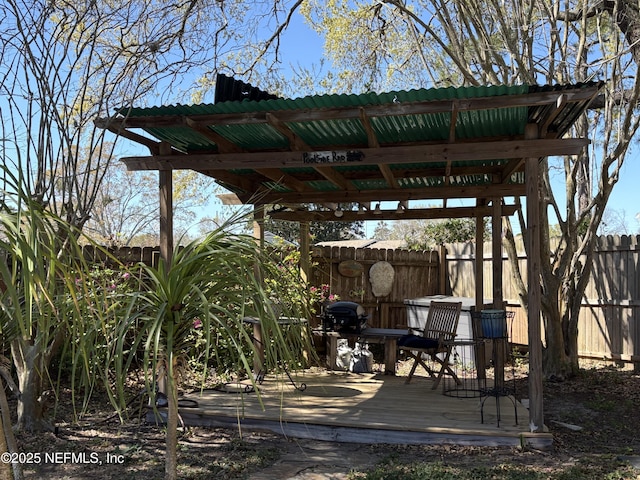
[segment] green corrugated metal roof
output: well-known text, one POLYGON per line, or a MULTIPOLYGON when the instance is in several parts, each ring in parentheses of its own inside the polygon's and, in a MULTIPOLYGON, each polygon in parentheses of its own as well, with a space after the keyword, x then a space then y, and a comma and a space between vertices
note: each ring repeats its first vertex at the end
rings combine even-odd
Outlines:
MULTIPOLYGON (((157 139, 171 144, 175 149, 187 154, 217 154, 241 151, 249 153, 278 152, 330 152, 363 151, 378 155, 388 147, 397 147, 394 156, 381 160, 394 177, 395 186, 389 184, 376 163, 340 162, 303 165, 299 160, 288 166, 286 161, 271 160, 270 164, 256 169, 242 162, 242 153, 238 153, 238 165, 227 169, 228 175, 220 176, 220 183, 233 192, 246 196, 252 193, 245 185, 282 193, 333 192, 342 190, 341 183, 350 182, 350 190, 369 191, 419 189, 448 186, 453 188, 496 183, 494 176, 508 164, 508 159, 473 160, 471 151, 469 159, 436 161, 417 154, 415 161, 396 160, 402 146, 441 145, 445 152, 449 143, 480 142, 523 138, 527 123, 544 123, 553 138, 561 138, 587 106, 591 97, 578 95, 580 90, 597 91, 598 85, 592 83, 560 86, 493 86, 411 90, 353 95, 316 95, 292 99, 280 98, 256 101, 228 101, 215 104, 179 105, 122 109, 124 128, 140 128, 157 139), (576 94, 576 101, 563 103, 555 102, 564 93, 576 94), (367 122, 371 127, 375 140, 381 148, 373 148, 366 129, 367 122), (289 181, 279 182, 273 170, 280 170, 289 177, 289 181), (343 180, 333 179, 326 169, 336 172, 343 180), (534 93, 536 101, 528 101, 534 93), (292 135, 298 139, 293 145, 292 135), (266 168, 272 172, 259 171, 266 168)), ((511 169, 508 177, 498 180, 503 184, 521 184, 525 181, 522 171, 511 169)), ((216 169, 215 163, 207 170, 216 169)))
MULTIPOLYGON (((471 87, 398 91, 380 94, 370 93, 358 95, 328 95, 310 96, 293 99, 277 99, 258 101, 224 102, 217 104, 179 105, 128 109, 127 114, 128 118, 230 114, 265 112, 275 112, 287 110, 321 109, 409 103, 520 94, 528 92, 528 85, 508 86, 471 87)), ((380 143, 387 144, 443 140, 449 137, 450 113, 410 115, 371 118, 371 124, 380 143)), ((502 135, 522 135, 528 116, 527 106, 514 108, 464 112, 458 114, 455 134, 457 139, 502 135)), ((291 122, 286 125, 310 147, 319 147, 330 144, 359 145, 367 142, 367 133, 358 119, 291 122)), ((269 125, 264 123, 245 125, 217 125, 210 128, 246 150, 262 150, 287 148, 289 140, 269 125)), ((189 128, 172 127, 145 128, 148 133, 161 140, 169 142, 181 151, 192 152, 215 149, 215 143, 189 128)))

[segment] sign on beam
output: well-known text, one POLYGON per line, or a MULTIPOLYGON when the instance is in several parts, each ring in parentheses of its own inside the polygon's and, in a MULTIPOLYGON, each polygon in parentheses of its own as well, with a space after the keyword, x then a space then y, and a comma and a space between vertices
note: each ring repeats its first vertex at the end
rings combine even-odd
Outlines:
POLYGON ((349 150, 351 151, 328 151, 304 152, 302 158, 304 164, 309 164, 345 163, 361 161, 364 157, 364 153, 361 151, 349 150))

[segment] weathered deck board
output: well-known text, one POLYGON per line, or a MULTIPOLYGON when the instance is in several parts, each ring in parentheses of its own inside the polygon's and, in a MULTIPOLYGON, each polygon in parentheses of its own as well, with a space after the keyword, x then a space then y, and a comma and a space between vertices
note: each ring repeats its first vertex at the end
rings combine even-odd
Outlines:
POLYGON ((501 422, 497 427, 495 398, 490 397, 485 401, 484 410, 485 424, 481 423, 481 398, 453 398, 442 394, 442 390, 431 390, 432 381, 427 377, 415 376, 410 384, 404 384, 404 378, 377 374, 353 374, 336 372, 298 374, 295 381, 304 383, 308 386, 302 393, 296 390, 282 377, 270 376, 259 386, 260 396, 255 393, 227 393, 215 391, 195 392, 184 397, 197 402, 197 408, 181 408, 180 413, 186 425, 229 426, 240 425, 244 428, 266 429, 292 436, 349 442, 386 443, 439 443, 485 445, 520 445, 523 441, 537 448, 549 448, 552 444, 552 436, 547 433, 529 433, 528 412, 520 403, 516 403, 519 425, 515 423, 514 405, 510 398, 500 398, 501 422))

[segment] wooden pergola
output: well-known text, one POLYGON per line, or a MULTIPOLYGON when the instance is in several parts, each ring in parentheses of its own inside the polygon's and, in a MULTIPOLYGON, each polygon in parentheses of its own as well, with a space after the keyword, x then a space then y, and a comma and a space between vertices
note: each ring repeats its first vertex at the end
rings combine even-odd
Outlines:
MULTIPOLYGON (((571 127, 601 90, 601 83, 552 86, 504 86, 402 91, 379 94, 312 96, 296 99, 283 99, 270 96, 266 100, 224 101, 212 105, 172 106, 121 109, 112 118, 98 119, 97 125, 149 148, 150 155, 123 159, 129 170, 155 170, 159 171, 161 255, 169 259, 173 246, 172 223, 172 170, 191 169, 213 178, 231 192, 228 196, 238 203, 253 204, 259 219, 266 205, 279 205, 272 218, 301 222, 301 248, 309 250, 308 227, 310 221, 390 220, 469 217, 477 219, 476 245, 483 244, 484 217, 491 217, 493 260, 493 301, 497 309, 503 306, 501 232, 502 217, 511 215, 520 207, 519 198, 526 197, 526 232, 528 279, 540 278, 539 171, 540 159, 549 156, 579 155, 589 143, 588 139, 567 137, 571 127), (414 208, 411 200, 442 201, 442 208, 414 208), (452 199, 474 199, 476 205, 464 207, 449 206, 452 199), (341 204, 358 204, 357 210, 343 210, 341 204), (381 209, 381 202, 393 202, 394 209, 381 209), (304 207, 310 203, 322 206, 312 211, 304 207)), ((543 425, 540 290, 530 279, 528 298, 530 422, 532 431, 541 431, 543 425)), ((483 248, 476 248, 476 308, 483 308, 483 248)), ((241 94, 251 94, 250 85, 239 83, 241 94)))

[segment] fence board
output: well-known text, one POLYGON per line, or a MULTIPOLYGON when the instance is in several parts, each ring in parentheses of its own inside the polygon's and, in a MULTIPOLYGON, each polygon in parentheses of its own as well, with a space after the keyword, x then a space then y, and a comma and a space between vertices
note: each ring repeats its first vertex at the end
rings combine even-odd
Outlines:
POLYGON ((326 246, 313 248, 312 253, 313 268, 311 277, 316 285, 326 284, 330 285, 332 293, 339 295, 342 300, 354 301, 362 305, 369 316, 368 326, 378 328, 395 328, 399 325, 406 325, 406 314, 403 299, 444 293, 438 291, 439 267, 439 254, 435 251, 413 251, 402 249, 388 249, 326 246), (394 267, 395 275, 391 293, 382 297, 374 297, 368 274, 372 266, 379 261, 389 262, 394 267), (339 275, 338 264, 345 260, 356 260, 364 266, 361 277, 352 278, 339 275))
MULTIPOLYGON (((603 236, 598 239, 594 252, 592 274, 586 289, 579 318, 578 348, 580 356, 640 362, 640 236, 603 236)), ((446 264, 452 296, 475 297, 473 269, 475 254, 472 244, 447 244, 446 264)), ((511 266, 503 254, 504 297, 510 310, 516 311, 513 327, 513 342, 527 344, 526 316, 519 304, 516 291, 511 280, 511 266)), ((484 245, 484 293, 491 292, 491 245, 484 245)), ((521 243, 519 249, 519 266, 521 272, 526 272, 526 260, 521 243)))
MULTIPOLYGON (((403 299, 440 294, 448 294, 465 297, 475 297, 475 245, 471 243, 446 245, 446 257, 441 267, 439 252, 345 247, 334 246, 314 247, 312 254, 313 265, 310 278, 313 285, 330 284, 332 293, 340 295, 341 299, 355 301, 361 304, 370 316, 369 325, 380 328, 394 328, 407 322, 403 299), (388 261, 395 269, 395 279, 391 293, 383 297, 374 297, 369 279, 369 269, 377 261, 388 261), (345 277, 338 272, 338 264, 344 260, 356 260, 364 266, 360 277, 345 277), (439 282, 440 267, 446 272, 447 284, 446 291, 440 291, 439 282)), ((579 319, 578 349, 581 356, 640 361, 640 236, 603 236, 598 239, 592 263, 593 267, 590 281, 586 288, 579 319)), ((516 312, 512 328, 512 338, 515 343, 528 344, 526 315, 520 306, 512 278, 511 266, 503 254, 503 290, 508 309, 516 312)), ((159 254, 157 248, 118 249, 111 252, 126 263, 144 262, 149 265, 157 265, 159 254)), ((483 287, 486 297, 492 292, 492 258, 491 245, 484 245, 484 278, 483 287)), ((98 261, 104 258, 103 254, 86 247, 84 253, 86 258, 98 261)), ((519 269, 526 275, 526 259, 521 241, 519 247, 519 269)), ((312 319, 312 324, 317 324, 317 319, 312 319)))

